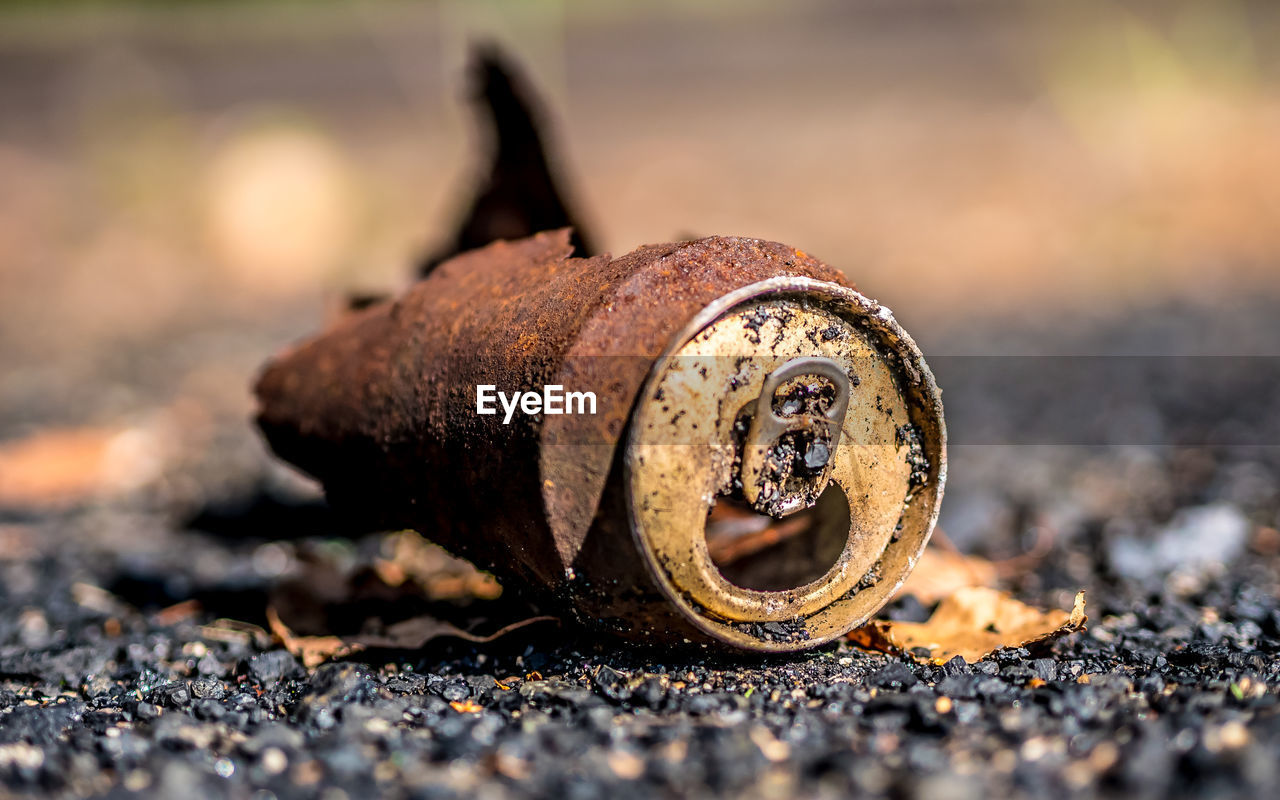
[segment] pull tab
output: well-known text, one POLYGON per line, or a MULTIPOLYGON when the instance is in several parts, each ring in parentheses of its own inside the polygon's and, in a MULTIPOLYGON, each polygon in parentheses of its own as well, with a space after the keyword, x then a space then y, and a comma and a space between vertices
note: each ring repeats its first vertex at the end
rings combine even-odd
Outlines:
POLYGON ((743 450, 740 475, 745 499, 759 512, 779 517, 814 504, 826 487, 851 395, 849 375, 835 361, 822 357, 804 357, 788 361, 766 377, 754 411, 743 450))

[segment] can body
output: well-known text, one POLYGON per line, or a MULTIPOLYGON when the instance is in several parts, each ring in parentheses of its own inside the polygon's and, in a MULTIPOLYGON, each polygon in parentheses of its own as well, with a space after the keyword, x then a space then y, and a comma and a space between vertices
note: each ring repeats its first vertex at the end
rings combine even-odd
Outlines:
MULTIPOLYGON (((566 230, 493 245, 446 262, 397 301, 364 309, 270 363, 258 383, 259 425, 277 453, 321 480, 332 502, 388 527, 410 527, 495 574, 508 588, 533 591, 590 625, 643 641, 714 642, 751 650, 792 650, 830 640, 875 611, 909 570, 932 529, 945 475, 945 435, 937 389, 915 346, 884 310, 846 286, 840 273, 792 248, 756 240, 725 238, 644 247, 621 258, 573 259, 566 230), (740 502, 769 517, 785 517, 800 508, 823 508, 838 541, 824 546, 835 566, 802 586, 742 587, 725 578, 710 559, 704 534, 708 512, 720 500, 740 502), (481 413, 485 393, 576 393, 577 408, 491 405, 496 413, 481 413)), ((790 557, 797 563, 816 556, 802 551, 790 557)))

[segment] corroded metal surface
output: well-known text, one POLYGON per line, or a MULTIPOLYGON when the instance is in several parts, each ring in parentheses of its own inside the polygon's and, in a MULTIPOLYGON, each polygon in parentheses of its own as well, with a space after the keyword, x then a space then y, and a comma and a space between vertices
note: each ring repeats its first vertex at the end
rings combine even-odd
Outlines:
MULTIPOLYGON (((621 258, 572 259, 566 230, 488 246, 445 263, 398 301, 363 310, 269 364, 258 385, 261 427, 276 452, 322 480, 332 501, 390 526, 412 527, 497 574, 509 589, 529 590, 596 627, 641 640, 720 642, 745 649, 794 650, 828 640, 874 612, 911 567, 934 522, 945 472, 945 437, 936 388, 917 350, 885 310, 845 286, 839 273, 791 247, 756 240, 716 237, 693 242, 644 247, 621 258), (798 587, 763 591, 730 584, 708 557, 704 529, 709 507, 751 494, 756 508, 776 515, 813 505, 838 554, 825 575, 798 587), (555 385, 597 395, 596 414, 477 416, 474 391, 479 383, 520 391, 555 385)), ((816 560, 819 550, 790 558, 816 560)))
MULTIPOLYGON (((668 592, 706 634, 739 646, 760 649, 792 649, 829 640, 868 618, 886 601, 914 563, 931 530, 942 483, 944 434, 935 390, 913 346, 887 313, 854 291, 837 285, 798 278, 776 278, 731 294, 721 302, 728 307, 660 362, 636 411, 627 453, 632 515, 653 569, 668 592), (820 505, 810 548, 802 555, 824 570, 802 584, 763 592, 728 581, 709 556, 704 530, 709 499, 739 497, 778 517, 796 507, 820 505), (670 419, 670 408, 689 411, 670 419)), ((766 565, 789 574, 792 565, 778 559, 766 565)))

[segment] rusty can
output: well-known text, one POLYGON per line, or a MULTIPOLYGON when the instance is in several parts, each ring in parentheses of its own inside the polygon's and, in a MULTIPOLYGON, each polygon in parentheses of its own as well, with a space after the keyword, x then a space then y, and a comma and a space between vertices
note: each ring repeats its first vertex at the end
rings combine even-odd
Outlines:
POLYGON ((938 388, 917 347, 888 310, 853 290, 840 273, 792 247, 753 239, 722 237, 643 247, 623 257, 573 258, 568 231, 552 231, 514 242, 499 242, 448 261, 398 299, 356 312, 270 363, 257 384, 260 426, 275 452, 321 480, 332 503, 389 528, 410 527, 497 575, 504 587, 552 604, 589 626, 637 641, 712 644, 752 651, 788 651, 821 645, 865 621, 889 599, 913 566, 934 527, 945 479, 945 430, 938 388), (505 392, 496 413, 482 413, 484 393, 505 392), (507 404, 517 393, 543 393, 541 401, 507 404), (719 547, 739 540, 744 530, 752 547, 719 547))

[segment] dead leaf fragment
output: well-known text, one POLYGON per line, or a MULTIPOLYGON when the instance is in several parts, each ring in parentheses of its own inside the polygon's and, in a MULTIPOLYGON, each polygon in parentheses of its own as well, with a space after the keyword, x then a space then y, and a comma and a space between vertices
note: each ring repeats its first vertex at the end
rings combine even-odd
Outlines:
POLYGON ((434 600, 471 599, 493 599, 501 595, 501 587, 493 576, 479 570, 469 562, 451 555, 439 546, 427 540, 417 532, 406 530, 386 535, 381 547, 388 557, 376 559, 372 566, 379 579, 389 587, 400 587, 409 581, 427 597, 434 600))
POLYGON ((151 616, 156 624, 165 626, 174 625, 193 618, 202 612, 202 604, 197 599, 188 599, 161 609, 151 616))
POLYGON ((71 587, 71 594, 74 601, 80 606, 86 609, 100 614, 111 615, 123 615, 130 610, 128 604, 107 590, 92 584, 81 582, 75 582, 71 587))
POLYGON ((420 649, 433 639, 445 637, 453 637, 476 643, 489 643, 521 627, 540 622, 559 622, 555 616, 537 616, 513 622, 488 635, 477 635, 462 629, 446 621, 430 616, 420 616, 389 625, 381 635, 362 634, 346 638, 346 641, 361 648, 377 648, 411 650, 420 649))
POLYGON ((61 508, 101 498, 122 495, 136 490, 163 476, 166 466, 173 458, 179 431, 175 430, 172 414, 160 413, 136 426, 57 428, 45 428, 19 439, 0 442, 0 505, 24 508, 61 508))
POLYGON ((20 440, 3 443, 0 447, 0 502, 13 505, 54 506, 79 500, 101 492, 110 479, 113 445, 124 432, 119 429, 82 428, 78 429, 47 429, 20 440))
POLYGON ((999 576, 997 565, 983 558, 965 555, 955 550, 930 544, 921 554, 913 569, 898 591, 897 596, 912 594, 924 605, 932 605, 964 588, 995 586, 999 576))
POLYGON ((317 666, 332 658, 337 658, 363 650, 363 646, 346 642, 338 636, 297 636, 283 622, 273 607, 267 607, 266 614, 270 631, 285 649, 302 661, 303 665, 309 669, 317 666))
POLYGON ((246 622, 225 618, 218 618, 209 624, 200 627, 201 638, 242 646, 253 645, 260 648, 266 648, 270 644, 272 637, 260 627, 246 622))
POLYGON ((971 663, 1003 647, 1017 647, 1044 643, 1063 635, 1085 629, 1085 591, 1077 592, 1071 612, 1057 610, 1043 611, 1030 607, 1006 593, 983 587, 967 587, 959 590, 943 600, 926 623, 874 621, 850 633, 849 638, 855 643, 868 649, 912 655, 917 648, 926 648, 930 662, 943 663, 958 655, 971 663))
POLYGON ((275 639, 308 668, 313 668, 329 660, 361 652, 373 648, 397 650, 417 650, 436 638, 453 637, 476 643, 488 643, 530 624, 541 622, 558 622, 557 618, 549 616, 537 616, 511 623, 488 635, 478 635, 462 629, 448 622, 429 616, 414 617, 388 626, 381 634, 360 634, 348 636, 326 635, 297 635, 283 621, 274 607, 268 607, 266 612, 269 628, 275 639))
POLYGON ((741 559, 755 555, 803 532, 809 527, 810 521, 803 515, 794 516, 778 523, 744 509, 737 508, 727 503, 718 503, 711 508, 706 535, 709 553, 714 563, 723 567, 741 559))

